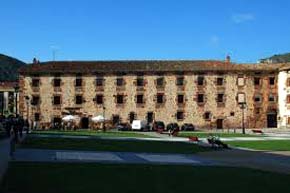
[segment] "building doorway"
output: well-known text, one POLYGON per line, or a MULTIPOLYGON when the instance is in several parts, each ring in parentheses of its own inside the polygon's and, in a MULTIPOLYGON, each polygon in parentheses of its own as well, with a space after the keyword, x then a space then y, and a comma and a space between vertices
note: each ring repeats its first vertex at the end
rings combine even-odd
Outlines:
POLYGON ((118 115, 113 115, 112 119, 113 125, 116 125, 120 123, 120 116, 118 115))
POLYGON ((62 119, 59 117, 55 117, 54 116, 53 121, 52 129, 61 129, 62 125, 62 119))
POLYGON ((134 120, 136 119, 136 114, 134 112, 130 112, 129 115, 129 120, 131 125, 133 121, 134 120))
POLYGON ((148 112, 147 115, 147 123, 152 123, 154 119, 154 113, 152 112, 148 112))
POLYGON ((267 127, 270 128, 277 128, 277 113, 268 113, 267 116, 267 127))
POLYGON ((88 129, 89 127, 89 118, 87 117, 83 117, 81 120, 81 129, 88 129))
POLYGON ((223 119, 217 119, 216 122, 216 128, 219 129, 223 129, 223 119))

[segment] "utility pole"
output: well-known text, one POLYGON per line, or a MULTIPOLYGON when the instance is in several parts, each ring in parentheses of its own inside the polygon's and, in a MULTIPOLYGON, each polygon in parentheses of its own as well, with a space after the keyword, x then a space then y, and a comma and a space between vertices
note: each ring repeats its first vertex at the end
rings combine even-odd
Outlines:
POLYGON ((106 131, 105 120, 105 111, 106 109, 104 105, 103 108, 103 120, 104 118, 103 123, 103 131, 105 132, 106 131))
POLYGON ((14 88, 15 92, 15 113, 17 117, 18 114, 18 97, 19 87, 17 84, 14 88))
POLYGON ((245 124, 244 111, 246 108, 246 102, 242 102, 241 104, 240 102, 240 107, 242 110, 242 133, 245 134, 246 134, 245 129, 245 124))

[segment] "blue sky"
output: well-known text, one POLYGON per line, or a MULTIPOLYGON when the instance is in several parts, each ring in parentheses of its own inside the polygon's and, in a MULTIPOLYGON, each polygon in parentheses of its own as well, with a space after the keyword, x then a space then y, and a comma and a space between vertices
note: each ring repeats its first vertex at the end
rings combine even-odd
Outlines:
POLYGON ((33 57, 37 57, 42 61, 52 60, 54 49, 57 60, 106 60, 129 59, 224 59, 227 54, 231 55, 233 62, 255 62, 259 59, 278 53, 290 52, 290 1, 285 0, 172 0, 42 0, 0 0, 0 53, 10 55, 26 62, 31 62, 33 57))

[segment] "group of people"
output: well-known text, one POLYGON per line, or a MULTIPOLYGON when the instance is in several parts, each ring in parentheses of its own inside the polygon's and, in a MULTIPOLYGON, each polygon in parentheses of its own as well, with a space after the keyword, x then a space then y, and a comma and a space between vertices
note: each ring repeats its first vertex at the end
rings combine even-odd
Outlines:
POLYGON ((9 117, 1 116, 0 114, 0 129, 4 130, 6 134, 7 138, 8 137, 14 138, 16 144, 19 140, 19 136, 21 139, 23 135, 23 131, 25 131, 25 129, 28 133, 29 125, 28 121, 23 119, 24 118, 18 115, 15 116, 11 115, 9 117))
POLYGON ((23 137, 23 131, 26 131, 28 134, 29 128, 29 123, 28 121, 23 119, 24 118, 18 115, 14 116, 12 115, 8 117, 7 118, 1 115, 0 116, 0 129, 4 130, 8 138, 9 136, 10 138, 10 153, 9 153, 11 158, 14 159, 15 145, 16 144, 20 141, 18 140, 23 137))

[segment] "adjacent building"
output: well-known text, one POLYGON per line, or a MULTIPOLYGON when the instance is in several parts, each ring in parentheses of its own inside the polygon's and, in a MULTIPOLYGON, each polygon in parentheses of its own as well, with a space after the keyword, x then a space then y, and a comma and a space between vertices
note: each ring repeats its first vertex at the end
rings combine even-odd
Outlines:
POLYGON ((0 82, 0 115, 6 115, 4 116, 12 115, 16 113, 18 104, 17 105, 18 99, 18 93, 17 95, 18 89, 17 82, 7 81, 3 82, 0 82))
POLYGON ((279 128, 290 128, 290 66, 285 66, 279 69, 278 82, 279 104, 278 125, 279 128))
MULTIPOLYGON (((21 69, 19 77, 20 95, 20 111, 23 116, 39 123, 39 127, 49 129, 55 122, 60 122, 62 117, 67 114, 75 114, 80 117, 79 128, 86 128, 90 127, 90 118, 101 114, 115 122, 131 122, 135 119, 147 120, 148 122, 163 121, 167 124, 172 122, 183 123, 192 123, 198 127, 208 129, 241 128, 243 120, 247 128, 254 128, 277 127, 278 106, 278 81, 280 85, 280 68, 286 64, 231 64, 229 56, 226 61, 101 61, 61 61, 38 63, 36 62, 21 69)), ((279 113, 279 125, 281 117, 279 113)))

